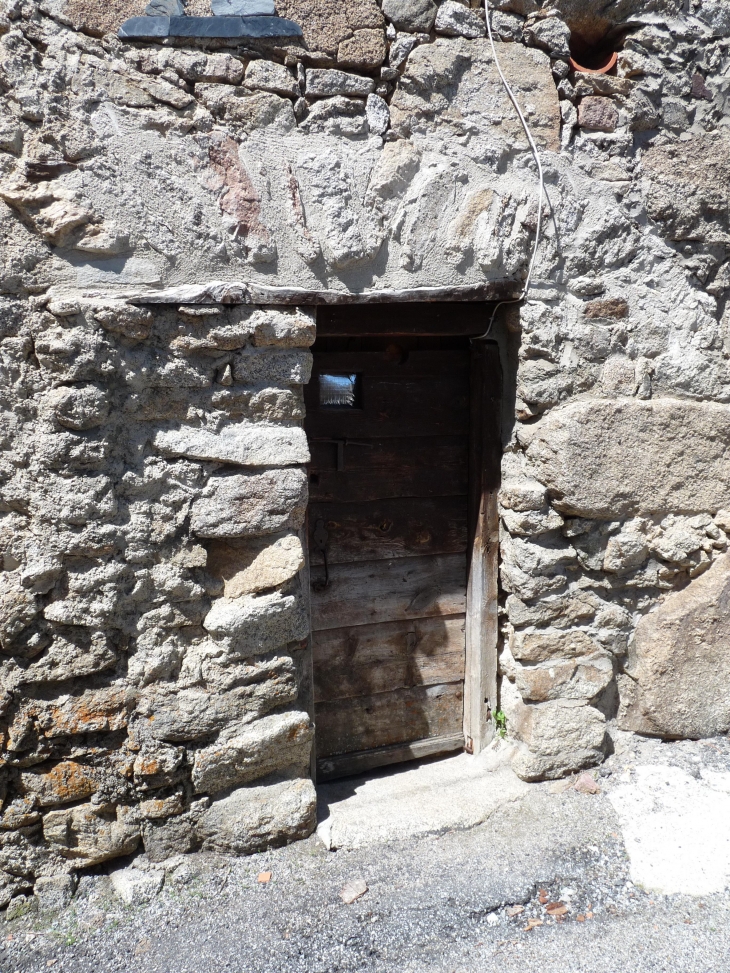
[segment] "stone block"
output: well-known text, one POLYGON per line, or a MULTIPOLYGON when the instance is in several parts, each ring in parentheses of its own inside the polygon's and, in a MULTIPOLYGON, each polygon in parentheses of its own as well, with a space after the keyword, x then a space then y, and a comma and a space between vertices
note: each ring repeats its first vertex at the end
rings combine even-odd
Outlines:
POLYGON ((553 56, 567 57, 571 54, 570 47, 571 31, 567 24, 558 17, 546 17, 528 23, 524 29, 524 35, 529 43, 546 51, 553 56))
POLYGON ((434 26, 436 33, 441 35, 474 39, 485 36, 486 32, 486 25, 478 11, 464 5, 456 0, 445 0, 438 8, 434 26))
POLYGON ((164 820, 169 817, 181 815, 184 811, 183 796, 178 792, 164 798, 153 798, 141 801, 139 805, 139 810, 142 817, 148 820, 164 820))
POLYGON ((533 632, 514 632, 510 638, 510 651, 516 660, 526 663, 537 663, 569 659, 590 655, 598 651, 600 647, 587 632, 579 629, 569 629, 567 630, 540 630, 533 632))
POLYGON ((581 101, 578 107, 578 124, 582 129, 609 132, 615 131, 619 122, 619 113, 614 103, 610 98, 599 96, 588 96, 581 101))
POLYGON ((224 594, 226 598, 232 599, 278 587, 292 580, 304 565, 304 555, 300 539, 296 534, 288 534, 275 539, 264 538, 247 541, 213 541, 208 544, 208 557, 207 568, 210 574, 224 581, 224 594))
MULTIPOLYGON (((222 117, 236 129, 249 133, 265 128, 275 129, 283 133, 295 130, 296 122, 291 100, 269 92, 254 92, 243 86, 240 90, 225 84, 221 85, 196 85, 196 94, 200 88, 200 98, 209 110, 218 117, 222 117)), ((238 160, 236 143, 226 139, 230 151, 222 155, 219 149, 211 148, 211 156, 221 175, 234 193, 229 202, 222 200, 222 210, 239 219, 243 232, 267 238, 268 231, 261 222, 260 201, 252 182, 238 160)))
POLYGON ((369 131, 373 134, 378 135, 384 135, 390 124, 390 111, 387 102, 379 96, 374 94, 370 94, 367 99, 366 106, 366 114, 369 131))
POLYGON ((364 29, 356 31, 352 37, 339 43, 337 55, 337 62, 344 67, 359 70, 373 71, 380 67, 385 60, 387 51, 383 29, 364 29))
POLYGON ((609 538, 606 548, 603 561, 603 569, 609 573, 622 574, 639 568, 647 559, 649 555, 649 546, 647 540, 646 525, 640 520, 626 522, 619 533, 609 538))
POLYGON ((623 298, 615 298, 598 299, 590 301, 585 305, 583 310, 584 314, 587 318, 594 318, 623 319, 628 317, 629 311, 629 306, 627 301, 623 298))
POLYGON ((430 32, 434 24, 438 10, 437 4, 432 0, 383 0, 382 7, 385 17, 399 30, 413 33, 424 32, 430 32))
POLYGON ((599 600, 589 592, 577 591, 567 596, 554 596, 540 600, 533 604, 527 604, 513 595, 508 596, 506 606, 510 623, 517 626, 542 625, 551 625, 556 628, 564 629, 587 623, 596 613, 599 600))
POLYGON ((308 716, 300 711, 271 715, 255 722, 235 736, 198 751, 193 760, 192 779, 196 792, 214 795, 251 782, 278 771, 294 767, 299 774, 307 775, 313 734, 313 728, 308 716))
MULTIPOLYGON (((250 349, 234 357, 234 374, 236 382, 248 384, 285 385, 306 384, 311 377, 312 355, 306 351, 250 349)), ((354 104, 364 117, 363 104, 358 101, 348 103, 354 104)), ((332 101, 348 101, 345 99, 332 99, 332 101)))
POLYGON ((521 512, 545 510, 547 500, 547 492, 544 485, 535 480, 524 477, 518 478, 507 478, 501 485, 499 497, 501 506, 513 511, 521 512))
POLYGON ((3 571, 0 575, 0 645, 6 653, 12 651, 14 640, 31 624, 41 611, 41 605, 35 595, 22 584, 20 571, 3 571))
POLYGON ((259 423, 240 423, 224 427, 217 433, 193 427, 183 427, 178 430, 160 431, 154 436, 154 445, 164 456, 181 456, 190 459, 226 463, 242 466, 279 467, 308 463, 310 456, 306 436, 303 429, 296 427, 284 427, 259 423))
POLYGON ((76 431, 84 431, 101 426, 108 416, 110 407, 107 393, 102 389, 92 385, 78 386, 62 387, 51 390, 47 396, 44 403, 51 409, 56 420, 62 427, 76 431))
POLYGON ((374 90, 375 84, 371 78, 363 77, 338 70, 311 68, 306 72, 306 93, 309 98, 330 98, 334 96, 354 97, 365 98, 374 90))
POLYGON ((556 659, 530 666, 515 667, 515 685, 526 702, 539 703, 559 699, 573 699, 589 701, 605 690, 614 679, 613 661, 606 653, 595 653, 591 656, 567 660, 556 659))
POLYGON ((567 699, 526 705, 515 687, 507 680, 502 681, 502 704, 507 717, 508 732, 519 741, 512 767, 523 780, 553 779, 602 762, 605 755, 606 720, 603 714, 585 702, 567 699))
POLYGON ((171 786, 185 775, 186 751, 180 747, 165 746, 155 745, 153 749, 142 749, 135 758, 133 766, 134 784, 142 791, 171 786))
POLYGON ((300 129, 308 134, 323 134, 348 138, 364 138, 368 133, 365 105, 360 99, 337 96, 323 99, 314 104, 300 125, 300 129))
POLYGON ((306 837, 313 832, 316 825, 316 793, 310 780, 293 780, 256 787, 243 787, 233 792, 230 796, 215 802, 201 816, 196 829, 202 844, 202 850, 226 854, 250 854, 306 837))
POLYGON ((278 708, 292 705, 296 701, 298 689, 292 662, 289 657, 279 657, 264 664, 236 668, 228 681, 221 684, 222 691, 195 688, 173 691, 163 684, 150 686, 141 692, 137 711, 143 719, 142 731, 149 739, 169 743, 187 743, 208 737, 232 726, 237 728, 278 708), (236 685, 236 675, 249 682, 244 685, 236 685))
POLYGON ((149 311, 125 304, 120 302, 119 304, 96 308, 92 314, 93 319, 101 325, 104 330, 117 334, 134 341, 144 340, 149 336, 153 321, 152 315, 149 311))
POLYGON ((419 41, 418 37, 407 33, 399 33, 394 41, 390 45, 388 56, 388 62, 391 68, 395 70, 400 69, 405 63, 412 50, 418 45, 419 41))
POLYGON ((150 868, 145 870, 130 867, 112 871, 110 875, 112 886, 116 894, 126 905, 135 906, 147 904, 161 891, 164 884, 165 874, 163 869, 150 868))
POLYGON ((288 17, 302 25, 305 45, 310 52, 317 52, 321 55, 329 55, 332 59, 336 56, 339 44, 359 30, 382 28, 384 24, 383 17, 376 0, 359 0, 355 3, 344 3, 340 0, 277 0, 277 9, 280 15, 288 17))
POLYGON ((550 411, 541 421, 520 429, 518 435, 539 478, 553 494, 555 506, 562 512, 591 518, 620 519, 639 514, 715 512, 730 505, 730 405, 665 398, 646 401, 597 399, 577 401, 550 411))
POLYGON ((196 821, 203 808, 195 808, 189 812, 161 821, 145 821, 143 825, 143 839, 145 851, 150 861, 156 863, 163 862, 174 856, 196 851, 200 845, 195 830, 196 821))
POLYGON ((87 799, 97 790, 100 774, 92 768, 71 760, 60 762, 49 770, 28 770, 20 774, 20 790, 22 794, 33 797, 36 803, 42 807, 51 807, 87 799))
POLYGON ((730 565, 730 557, 723 555, 701 576, 695 579, 683 590, 669 595, 664 602, 640 620, 629 648, 628 677, 621 681, 621 709, 619 721, 622 728, 649 735, 670 738, 701 738, 730 733, 730 565))
POLYGON ((85 867, 130 854, 136 850, 140 839, 140 828, 135 815, 130 808, 119 806, 113 809, 96 807, 90 803, 67 809, 48 812, 43 819, 43 836, 54 851, 78 865, 85 867))
MULTIPOLYGON (((256 310, 247 323, 252 331, 252 339, 254 347, 299 348, 309 348, 316 338, 316 325, 313 315, 300 309, 290 310, 269 308, 256 310)), ((244 359, 241 359, 241 368, 245 369, 244 359)))
POLYGON ((69 874, 40 876, 35 880, 34 891, 40 913, 52 913, 61 911, 70 905, 77 886, 76 876, 69 874))
POLYGON ((263 60, 253 60, 248 64, 245 74, 245 86, 270 92, 283 96, 296 98, 300 95, 299 85, 296 79, 286 67, 277 63, 263 60))
POLYGON ((233 651, 242 656, 249 656, 271 651, 290 642, 301 640, 307 636, 309 628, 307 613, 300 597, 273 592, 269 594, 244 596, 234 599, 223 598, 215 600, 202 625, 214 638, 228 640, 233 651))
POLYGON ((268 470, 263 473, 212 477, 202 496, 193 502, 191 513, 191 529, 197 536, 210 538, 247 537, 273 533, 288 529, 297 529, 302 526, 307 502, 307 479, 304 470, 294 469, 268 470))
POLYGON ((507 509, 501 512, 501 517, 503 523, 511 535, 528 537, 548 533, 558 529, 563 526, 564 520, 556 511, 550 508, 545 508, 544 510, 519 512, 507 509))

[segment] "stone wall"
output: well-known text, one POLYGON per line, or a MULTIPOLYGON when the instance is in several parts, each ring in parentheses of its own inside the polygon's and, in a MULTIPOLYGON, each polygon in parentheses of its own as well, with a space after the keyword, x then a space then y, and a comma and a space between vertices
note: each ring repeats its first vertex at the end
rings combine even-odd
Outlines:
POLYGON ((304 563, 301 532, 306 506, 306 442, 302 428, 302 383, 308 379, 314 327, 311 316, 295 310, 208 307, 138 308, 119 302, 53 301, 30 308, 10 298, 3 302, 4 431, 0 593, 3 770, 4 901, 47 870, 95 864, 143 846, 152 861, 193 848, 245 851, 310 833, 316 802, 309 774, 312 727, 308 714, 306 648, 309 614, 299 575, 304 563))
MULTIPOLYGON (((0 21, 0 405, 0 707, 0 906, 44 876, 144 850, 154 860, 195 848, 245 852, 306 834, 314 825, 306 590, 301 529, 307 501, 302 397, 316 325, 312 303, 377 295, 518 295, 536 228, 536 178, 529 147, 496 73, 481 7, 448 0, 282 0, 277 12, 303 26, 295 41, 122 43, 113 31, 144 6, 132 1, 10 0, 0 21)), ((602 760, 615 726, 671 737, 730 731, 728 676, 726 531, 730 530, 727 210, 730 23, 724 2, 502 0, 493 14, 500 58, 542 150, 548 200, 533 289, 521 307, 504 309, 495 327, 516 408, 506 425, 502 494, 502 701, 518 773, 528 779, 556 777, 602 760), (578 42, 617 48, 618 66, 612 75, 572 74, 567 57, 578 42)))

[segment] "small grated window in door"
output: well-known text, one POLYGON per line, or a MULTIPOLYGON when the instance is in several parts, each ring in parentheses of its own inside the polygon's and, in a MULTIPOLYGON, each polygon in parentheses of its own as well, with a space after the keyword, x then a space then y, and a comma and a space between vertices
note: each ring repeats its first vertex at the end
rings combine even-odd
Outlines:
POLYGON ((356 374, 345 375, 319 374, 319 406, 326 408, 358 408, 360 396, 360 375, 356 374))

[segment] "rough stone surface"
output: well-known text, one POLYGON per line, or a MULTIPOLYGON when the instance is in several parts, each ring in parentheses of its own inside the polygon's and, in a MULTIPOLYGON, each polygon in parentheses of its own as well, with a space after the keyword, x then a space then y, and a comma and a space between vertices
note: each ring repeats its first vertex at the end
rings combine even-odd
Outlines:
POLYGON ((524 780, 561 777, 567 772, 592 765, 601 760, 605 748, 606 725, 605 717, 597 709, 578 700, 568 699, 526 705, 516 691, 511 689, 509 698, 503 700, 503 706, 514 732, 522 743, 513 762, 514 771, 524 780))
POLYGON ((578 124, 584 129, 597 131, 612 132, 616 130, 619 120, 618 110, 609 98, 590 96, 583 99, 578 108, 578 124))
POLYGON ((248 64, 245 74, 245 83, 249 88, 260 89, 284 96, 298 97, 300 93, 299 86, 296 79, 286 67, 275 62, 260 60, 254 60, 248 64))
POLYGON ((446 0, 439 6, 434 26, 436 33, 454 37, 458 36, 473 39, 486 36, 486 25, 478 12, 462 4, 456 0, 446 0))
POLYGON ((555 496, 560 510, 583 517, 623 517, 641 513, 665 513, 672 511, 689 513, 716 512, 730 503, 730 469, 727 465, 726 431, 730 414, 727 405, 674 399, 620 401, 599 399, 576 402, 551 412, 542 421, 519 432, 540 479, 555 496), (609 473, 620 466, 623 470, 620 480, 609 473), (632 461, 624 465, 627 454, 632 461))
POLYGON ((266 786, 244 787, 233 791, 230 796, 214 802, 202 816, 196 828, 204 850, 238 854, 245 854, 309 835, 316 825, 316 794, 311 781, 284 781, 266 786))
POLYGON ((372 79, 350 74, 344 71, 327 69, 313 69, 308 70, 306 76, 306 92, 309 97, 331 97, 339 95, 349 97, 367 97, 374 89, 374 83, 372 79))
POLYGON ((306 775, 313 734, 313 728, 307 716, 301 713, 285 713, 266 717, 216 746, 202 749, 196 753, 192 773, 193 784, 198 793, 216 794, 261 778, 283 767, 291 767, 301 775, 306 775))
POLYGON ((396 29, 411 32, 429 32, 434 24, 438 9, 437 4, 432 0, 383 0, 383 13, 396 29))
POLYGON ((41 913, 56 913, 66 908, 71 902, 77 887, 77 881, 75 875, 60 875, 40 876, 35 880, 34 893, 41 913))
MULTIPOLYGON (((3 100, 0 109, 0 716, 0 907, 25 908, 35 882, 144 849, 155 862, 214 840, 197 829, 227 792, 194 791, 194 762, 215 788, 238 771, 263 789, 232 846, 246 850, 280 832, 267 795, 307 779, 308 627, 302 568, 307 486, 303 386, 310 378, 315 300, 359 299, 364 291, 492 287, 516 297, 523 287, 537 229, 536 170, 526 136, 499 78, 479 7, 450 0, 277 0, 277 15, 211 17, 208 0, 158 6, 144 17, 145 0, 25 0, 7 4, 0 25, 3 100), (129 17, 162 35, 148 42, 112 36, 129 17), (295 759, 275 729, 285 717, 298 727, 295 759), (302 35, 262 37, 287 28, 282 17, 300 26, 302 35)), ((531 778, 571 773, 605 758, 604 737, 670 669, 634 679, 644 629, 713 574, 730 532, 727 462, 730 320, 723 301, 730 285, 724 15, 718 3, 597 5, 580 0, 503 0, 494 15, 499 59, 540 148, 548 190, 528 299, 498 310, 489 336, 499 344, 504 375, 501 507, 500 696, 520 773, 531 778), (568 37, 598 45, 609 31, 622 38, 615 75, 577 75, 566 64, 568 37)), ((695 720, 694 686, 709 686, 720 662, 692 646, 671 667, 682 678, 675 711, 695 720)))
POLYGON ((700 738, 730 733, 730 651, 728 647, 728 626, 730 619, 730 558, 725 555, 716 560, 708 571, 694 580, 682 591, 672 594, 656 609, 643 617, 637 626, 630 649, 627 676, 621 681, 622 699, 621 726, 637 732, 669 738, 700 738))
POLYGON ((212 477, 203 496, 195 500, 192 507, 191 526, 194 533, 201 537, 240 537, 274 533, 289 527, 297 528, 302 525, 306 506, 306 478, 301 470, 292 469, 275 476, 270 472, 212 477))
POLYGON ((341 41, 338 47, 337 60, 340 65, 349 69, 373 71, 381 66, 385 59, 387 51, 384 33, 381 29, 363 29, 356 31, 353 37, 341 41))
POLYGON ((230 539, 209 544, 207 566, 210 573, 224 581, 224 596, 232 599, 244 595, 272 589, 292 580, 304 566, 304 554, 301 541, 295 534, 285 534, 271 539, 258 538, 243 542, 230 539))
POLYGON ((376 0, 360 0, 344 3, 339 0, 277 0, 277 10, 280 16, 289 17, 301 24, 304 34, 304 40, 308 50, 329 56, 334 62, 341 42, 351 39, 358 30, 383 29, 383 17, 376 0))
POLYGON ((146 904, 159 893, 163 886, 165 878, 165 872, 161 869, 153 869, 141 870, 130 867, 122 869, 116 869, 111 872, 111 881, 114 891, 125 904, 131 906, 146 904))

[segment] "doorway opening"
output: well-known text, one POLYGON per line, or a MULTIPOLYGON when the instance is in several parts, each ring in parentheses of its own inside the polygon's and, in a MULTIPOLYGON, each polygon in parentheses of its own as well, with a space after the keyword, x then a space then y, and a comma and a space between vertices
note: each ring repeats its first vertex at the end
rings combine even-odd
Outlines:
POLYGON ((492 708, 496 705, 497 576, 498 527, 495 496, 499 485, 501 376, 497 344, 477 337, 485 328, 485 305, 422 304, 320 308, 312 378, 305 390, 306 428, 311 452, 307 533, 310 571, 316 771, 318 781, 356 774, 395 763, 462 750, 477 753, 490 737, 492 708))

